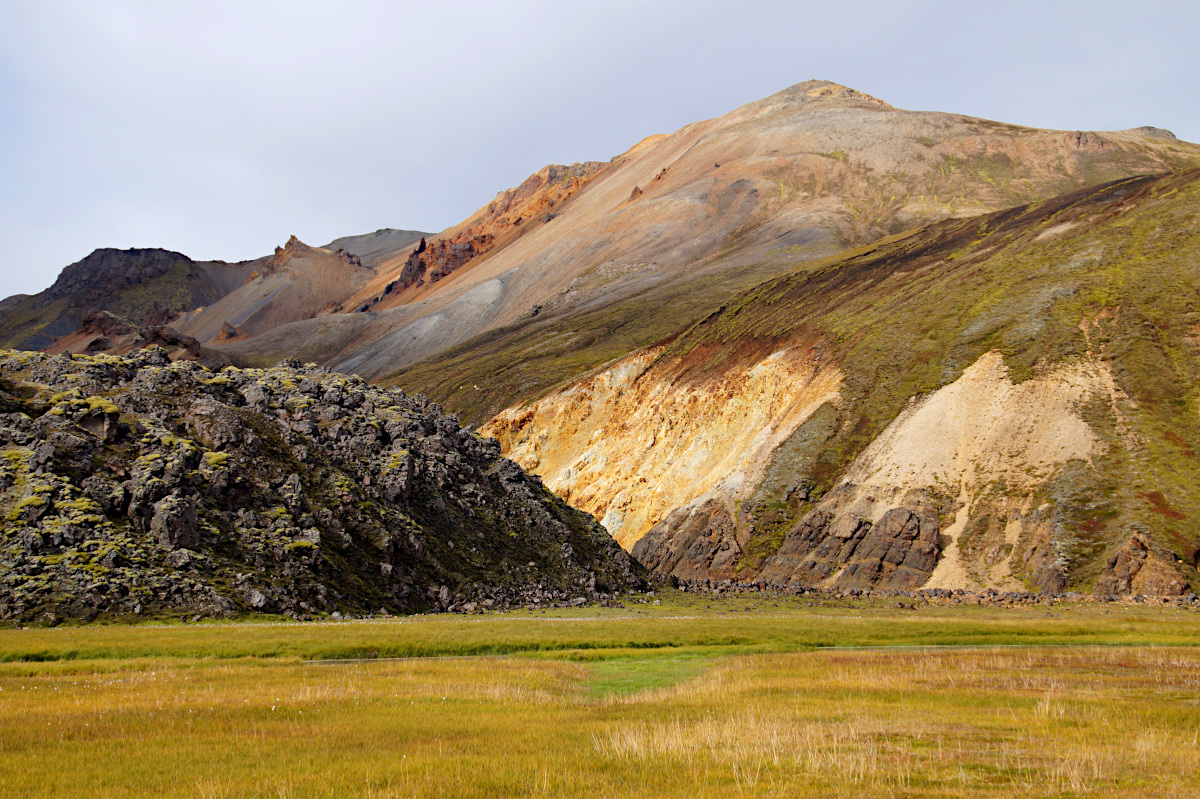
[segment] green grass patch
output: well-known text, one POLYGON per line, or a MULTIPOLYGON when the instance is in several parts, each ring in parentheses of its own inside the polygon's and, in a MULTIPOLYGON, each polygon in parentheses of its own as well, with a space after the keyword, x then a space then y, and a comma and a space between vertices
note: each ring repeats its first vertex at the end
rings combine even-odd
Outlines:
POLYGON ((655 658, 651 659, 615 659, 589 664, 590 675, 587 685, 588 695, 598 698, 626 695, 674 686, 704 672, 711 664, 711 660, 704 658, 655 658))

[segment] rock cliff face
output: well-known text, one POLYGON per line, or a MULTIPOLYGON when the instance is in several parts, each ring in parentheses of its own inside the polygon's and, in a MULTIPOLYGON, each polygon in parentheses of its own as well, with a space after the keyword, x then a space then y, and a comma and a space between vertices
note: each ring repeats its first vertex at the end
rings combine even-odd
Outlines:
POLYGON ((651 570, 683 579, 758 580, 789 587, 1022 590, 1181 594, 1197 580, 1200 469, 1194 456, 1200 425, 1192 386, 1200 379, 1195 252, 1200 251, 1200 173, 1196 170, 1099 186, 1033 206, 938 225, 763 284, 669 339, 532 402, 508 408, 485 426, 513 457, 545 477, 548 486, 595 515, 651 570))
POLYGON ((1153 541, 1143 534, 1138 533, 1129 538, 1108 561, 1105 569, 1092 587, 1096 595, 1121 595, 1128 594, 1158 596, 1165 595, 1181 596, 1188 587, 1173 564, 1175 558, 1161 554, 1153 541))
POLYGON ((191 361, 171 362, 164 351, 153 347, 125 358, 3 353, 0 360, 0 618, 16 619, 177 614, 226 614, 243 611, 305 614, 391 612, 597 600, 643 585, 638 568, 596 522, 560 501, 500 452, 497 442, 481 438, 424 400, 295 363, 264 370, 209 370, 191 361))

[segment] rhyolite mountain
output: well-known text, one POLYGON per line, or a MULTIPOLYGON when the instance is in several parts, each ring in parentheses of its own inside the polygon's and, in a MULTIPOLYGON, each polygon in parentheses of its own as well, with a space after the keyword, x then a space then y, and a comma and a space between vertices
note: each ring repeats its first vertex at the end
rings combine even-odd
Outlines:
POLYGON ((516 404, 483 427, 518 463, 539 473, 567 501, 594 514, 646 567, 683 580, 756 580, 792 587, 1088 590, 1100 594, 1178 595, 1199 584, 1200 546, 1200 393, 1200 169, 1116 181, 1013 209, 939 223, 796 269, 728 300, 720 309, 675 334, 533 401, 516 404))
POLYGON ((0 619, 44 621, 257 611, 303 616, 315 613, 405 612, 597 601, 644 586, 641 569, 591 517, 565 504, 500 452, 496 441, 481 438, 425 400, 297 362, 265 370, 209 370, 194 361, 171 361, 162 348, 150 347, 127 357, 0 352, 0 619))
MULTIPOLYGON (((1200 149, 1154 127, 1112 132, 1048 131, 946 113, 908 111, 832 82, 810 81, 668 135, 651 136, 610 161, 548 167, 501 194, 467 220, 380 265, 374 278, 342 306, 350 312, 303 320, 220 346, 237 362, 265 365, 291 354, 340 370, 420 389, 482 421, 513 402, 644 345, 719 307, 729 296, 812 260, 947 217, 962 217, 1033 202, 1097 183, 1137 174, 1158 173, 1200 163, 1200 149)), ((207 344, 216 319, 205 329, 180 328, 207 344)))
MULTIPOLYGON (((874 97, 828 81, 807 81, 711 120, 690 124, 673 134, 651 136, 610 161, 548 166, 494 199, 465 221, 435 236, 394 230, 336 240, 320 249, 294 239, 270 257, 238 265, 237 281, 222 282, 220 292, 170 303, 173 328, 243 365, 266 366, 288 356, 422 390, 482 421, 508 405, 652 342, 717 307, 729 296, 808 261, 946 217, 962 217, 1039 200, 1103 181, 1200 164, 1200 148, 1152 126, 1114 132, 1048 131, 952 114, 902 110, 874 97)), ((11 327, 8 344, 35 343, 25 314, 0 315, 0 333, 11 327)), ((92 307, 79 313, 39 316, 52 335, 62 335, 92 307)), ((166 297, 169 287, 160 279, 144 284, 166 297)), ((138 313, 102 307, 137 323, 138 313)))

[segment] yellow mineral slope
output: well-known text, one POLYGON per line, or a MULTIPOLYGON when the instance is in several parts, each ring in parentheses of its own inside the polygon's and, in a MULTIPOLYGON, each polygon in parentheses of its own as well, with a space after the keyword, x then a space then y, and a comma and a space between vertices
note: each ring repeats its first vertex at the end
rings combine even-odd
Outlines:
MULTIPOLYGON (((537 401, 505 410, 480 431, 498 438, 507 455, 544 478, 546 485, 568 502, 594 514, 627 550, 672 513, 711 515, 714 503, 739 529, 744 523, 736 508, 759 488, 778 448, 824 403, 838 403, 842 370, 813 357, 813 350, 797 345, 704 379, 684 376, 681 361, 664 357, 662 347, 645 350, 537 401)), ((828 516, 827 525, 875 525, 895 507, 943 518, 941 553, 926 588, 1020 588, 1012 570, 1050 544, 1046 505, 1035 498, 1047 480, 1071 460, 1089 464, 1105 447, 1078 411, 1093 399, 1105 400, 1118 391, 1107 366, 1092 359, 1064 364, 1019 384, 1013 384, 1000 353, 988 352, 949 385, 912 402, 852 463, 838 482, 812 508, 828 516), (995 516, 999 523, 975 533, 969 551, 958 546, 969 519, 995 516)), ((819 584, 836 586, 843 570, 834 569, 819 584)), ((773 573, 770 558, 763 572, 773 573)))
POLYGON ((772 452, 819 406, 837 397, 841 377, 839 369, 825 365, 800 346, 771 353, 746 368, 703 379, 683 377, 679 359, 663 359, 661 347, 640 352, 595 375, 533 403, 512 408, 496 417, 480 432, 498 438, 510 458, 542 476, 548 487, 572 504, 597 516, 622 546, 629 548, 669 513, 715 491, 731 498, 756 485, 772 452))

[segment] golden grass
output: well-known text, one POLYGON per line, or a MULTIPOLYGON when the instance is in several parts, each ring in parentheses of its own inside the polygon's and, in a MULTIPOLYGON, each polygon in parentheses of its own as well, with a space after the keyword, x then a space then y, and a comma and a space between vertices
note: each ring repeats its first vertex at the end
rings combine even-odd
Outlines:
POLYGON ((1200 719, 1196 706, 1200 683, 1194 673, 1200 653, 1146 648, 1133 650, 1094 649, 915 653, 829 653, 756 659, 751 668, 740 662, 724 665, 714 686, 700 680, 679 690, 695 697, 719 695, 723 701, 702 716, 638 722, 610 730, 593 741, 597 752, 607 758, 732 775, 737 788, 818 796, 834 790, 855 795, 1066 795, 1084 793, 1118 796, 1154 795, 1153 786, 1200 787, 1200 771, 1194 756, 1200 719), (728 703, 739 696, 738 710, 729 713, 728 703), (1173 708, 1169 697, 1191 704, 1173 708), (1138 701, 1153 694, 1155 702, 1138 701))
MULTIPOLYGON (((588 649, 520 655, 312 663, 277 651, 301 646, 286 636, 323 635, 333 647, 371 635, 454 636, 481 620, 436 618, 362 624, 0 631, 0 643, 11 653, 22 636, 125 636, 133 656, 0 663, 0 796, 91 796, 295 797, 316 796, 800 796, 1200 796, 1200 650, 1192 646, 831 650, 728 654, 707 647, 654 650, 588 649), (186 651, 203 635, 237 636, 272 657, 197 657, 186 651)), ((807 625, 839 624, 849 639, 898 626, 915 642, 937 627, 986 630, 979 608, 929 609, 928 624, 899 625, 883 609, 790 609, 738 614, 736 623, 784 644, 807 625)), ((559 635, 565 623, 576 640, 601 644, 618 624, 627 638, 687 637, 696 617, 712 628, 730 627, 735 614, 712 611, 681 614, 669 606, 659 615, 577 613, 557 619, 495 618, 494 634, 559 635)), ((1010 624, 1038 629, 1048 621, 1105 635, 1194 636, 1196 614, 1160 608, 1059 608, 1057 620, 1033 611, 1008 611, 1010 624)))

